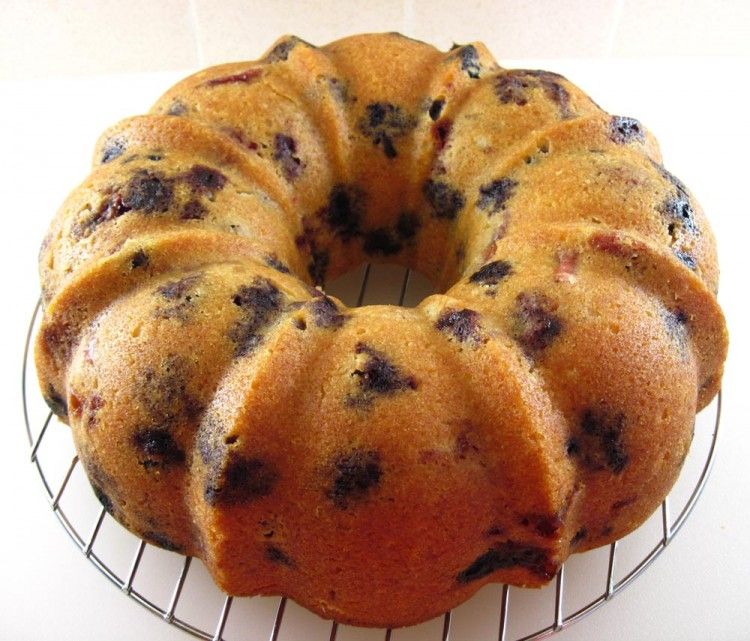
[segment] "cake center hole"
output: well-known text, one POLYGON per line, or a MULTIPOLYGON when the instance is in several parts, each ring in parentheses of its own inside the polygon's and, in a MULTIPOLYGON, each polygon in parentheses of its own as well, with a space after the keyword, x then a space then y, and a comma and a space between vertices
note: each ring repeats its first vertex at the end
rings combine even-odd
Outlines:
POLYGON ((423 299, 436 291, 428 279, 419 272, 396 264, 364 264, 326 284, 325 289, 326 293, 336 297, 349 307, 369 305, 402 305, 406 307, 413 307, 420 303, 423 299))

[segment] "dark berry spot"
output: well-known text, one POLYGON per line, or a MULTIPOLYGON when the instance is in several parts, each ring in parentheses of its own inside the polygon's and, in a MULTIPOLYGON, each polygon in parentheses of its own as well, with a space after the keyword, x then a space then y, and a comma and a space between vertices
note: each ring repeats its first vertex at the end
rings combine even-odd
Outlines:
POLYGON ((213 471, 204 489, 205 500, 211 505, 235 505, 248 502, 269 495, 278 480, 278 474, 274 466, 268 462, 258 458, 242 456, 231 450, 223 465, 213 471))
POLYGON ((351 375, 357 377, 361 396, 350 400, 354 404, 369 403, 372 395, 382 395, 410 389, 413 390, 417 389, 418 385, 414 377, 405 375, 382 353, 362 343, 358 343, 355 347, 355 354, 366 354, 367 358, 360 368, 354 370, 351 375))
POLYGON ((334 186, 328 199, 328 205, 324 212, 324 218, 333 231, 344 240, 349 240, 358 234, 363 207, 363 193, 355 187, 340 184, 334 186))
POLYGON ((324 296, 314 299, 310 304, 311 309, 315 323, 318 327, 325 328, 340 328, 348 318, 348 317, 341 313, 335 302, 329 296, 324 296))
POLYGON ((532 354, 549 346, 554 339, 561 333, 563 325, 561 319, 555 314, 558 304, 540 292, 521 292, 516 299, 516 308, 513 318, 513 336, 521 345, 527 353, 532 354))
POLYGON ((645 142, 645 132, 640 122, 634 118, 619 116, 612 116, 609 125, 609 138, 618 144, 624 144, 632 142, 645 142))
POLYGON ((98 424, 98 412, 104 405, 104 400, 97 394, 92 394, 84 404, 84 408, 86 411, 86 416, 85 418, 87 427, 92 428, 98 424))
POLYGON ((402 248, 401 243, 395 239, 389 230, 385 228, 378 228, 364 233, 363 246, 363 250, 369 255, 380 255, 389 256, 394 255, 400 252, 402 248))
POLYGON ((276 254, 267 254, 264 258, 264 262, 270 267, 281 273, 287 274, 291 273, 289 267, 277 258, 276 254))
POLYGON ((541 77, 541 84, 546 95, 549 99, 557 104, 559 108, 561 118, 566 119, 575 116, 569 105, 570 97, 569 93, 563 85, 545 76, 541 77))
POLYGON ((331 480, 326 495, 338 509, 347 509, 352 501, 362 500, 379 484, 382 476, 381 457, 377 451, 371 451, 357 449, 339 455, 331 462, 331 480))
POLYGON ((116 137, 108 140, 103 147, 101 159, 101 163, 107 163, 115 159, 123 154, 126 148, 125 140, 121 137, 116 137))
POLYGON ((675 189, 675 194, 665 198, 657 209, 664 217, 674 243, 679 240, 677 233, 678 229, 694 235, 700 232, 696 224, 690 196, 684 183, 655 161, 650 161, 654 167, 675 189))
POLYGON ((479 445, 475 442, 475 438, 473 434, 473 425, 467 420, 465 429, 456 436, 454 447, 454 454, 457 459, 464 460, 472 456, 478 455, 480 451, 479 445))
POLYGON ((154 313, 157 318, 168 319, 173 318, 183 323, 187 323, 190 319, 198 296, 194 288, 202 278, 202 273, 190 275, 176 281, 169 281, 155 290, 162 298, 154 313))
POLYGON ((199 295, 194 290, 201 278, 201 274, 195 274, 178 280, 169 282, 156 289, 156 293, 161 295, 162 299, 157 305, 153 315, 158 318, 174 318, 184 324, 189 321, 199 295))
POLYGON ((167 212, 173 200, 173 193, 172 180, 168 180, 157 174, 146 170, 140 170, 133 176, 129 182, 122 200, 122 204, 125 210, 140 210, 146 213, 167 212))
POLYGON ((466 72, 469 77, 475 79, 480 78, 481 67, 477 50, 473 45, 461 46, 458 53, 461 63, 461 69, 466 72))
POLYGON ((533 86, 528 79, 521 75, 509 71, 504 73, 497 78, 495 85, 495 91, 501 103, 506 104, 512 103, 518 106, 524 106, 528 103, 529 97, 529 89, 533 86))
POLYGON ((350 98, 349 93, 349 89, 347 83, 338 78, 332 77, 328 77, 328 85, 331 93, 337 102, 344 104, 348 102, 350 98))
POLYGON ((131 210, 131 206, 125 203, 121 193, 114 193, 109 198, 104 201, 97 212, 92 226, 95 226, 102 222, 106 222, 115 219, 131 210))
POLYGON ((281 294, 277 287, 270 281, 266 279, 257 278, 252 286, 243 286, 233 297, 233 303, 244 310, 263 315, 279 310, 281 302, 281 294))
POLYGON ((203 83, 205 86, 212 87, 219 85, 241 83, 249 84, 258 80, 262 74, 262 69, 258 68, 253 68, 242 72, 211 79, 203 83))
POLYGON ((212 196, 223 188, 227 181, 226 176, 217 170, 201 165, 194 165, 185 175, 185 180, 195 194, 212 196))
POLYGON ((664 321, 666 322, 669 333, 678 336, 683 336, 685 332, 685 327, 689 321, 688 316, 683 310, 678 308, 678 309, 667 309, 664 316, 664 321))
POLYGON ((265 558, 273 563, 283 565, 289 567, 294 567, 295 563, 289 555, 277 546, 268 544, 265 549, 265 558))
POLYGON ((148 428, 136 432, 133 438, 133 444, 140 454, 145 457, 138 462, 148 469, 152 467, 164 467, 175 464, 184 463, 185 455, 175 441, 169 431, 163 428, 148 428))
MULTIPOLYGON (((74 328, 67 323, 58 321, 45 326, 43 330, 43 336, 44 342, 48 350, 57 358, 61 360, 67 360, 70 356, 74 346, 78 340, 78 336, 74 328)), ((64 412, 54 412, 63 419, 67 414, 67 408, 64 401, 50 384, 47 390, 48 405, 54 410, 54 407, 64 407, 64 412)))
POLYGON ((614 512, 616 512, 634 503, 637 499, 637 495, 631 495, 623 499, 613 502, 610 509, 614 512))
MULTIPOLYGON (((138 376, 138 385, 136 389, 135 404, 144 410, 148 417, 148 428, 163 429, 176 423, 195 421, 203 409, 201 403, 188 392, 188 381, 192 380, 193 370, 191 362, 184 356, 170 354, 160 361, 158 366, 145 368, 138 376)), ((144 428, 144 435, 149 430, 144 428)))
POLYGON ((229 337, 235 344, 235 356, 240 357, 250 353, 262 342, 261 329, 275 320, 280 312, 282 304, 282 294, 271 281, 261 278, 257 278, 252 286, 243 286, 233 297, 233 303, 241 309, 240 318, 230 330, 229 337))
POLYGON ((160 532, 152 531, 146 531, 141 534, 141 537, 150 543, 168 551, 176 552, 180 552, 182 548, 165 534, 160 532))
POLYGON ((586 528, 584 527, 575 533, 570 542, 571 546, 576 546, 586 539, 588 533, 586 528))
POLYGON ((336 234, 346 241, 359 234, 361 217, 363 209, 363 193, 357 187, 340 184, 336 184, 329 195, 329 201, 327 207, 323 209, 322 214, 323 218, 336 234))
POLYGON ((566 445, 566 451, 567 455, 572 457, 580 454, 581 448, 579 441, 575 438, 572 437, 567 440, 566 445))
POLYGON ((531 94, 534 89, 541 87, 546 97, 557 104, 562 118, 568 118, 573 115, 569 105, 570 95, 560 82, 564 78, 549 71, 516 69, 503 72, 497 78, 495 84, 495 92, 502 104, 527 105, 531 98, 531 94))
POLYGON ((397 220, 395 229, 398 237, 403 240, 406 241, 413 239, 416 235, 421 225, 419 217, 415 214, 405 212, 400 214, 397 220))
POLYGON ((200 220, 204 218, 207 212, 206 208, 199 202, 194 200, 191 200, 186 203, 181 212, 180 218, 184 220, 200 220))
POLYGON ((485 286, 495 286, 502 280, 511 275, 513 271, 511 264, 505 260, 497 260, 486 264, 470 276, 469 282, 479 284, 485 286))
POLYGON ((311 259, 308 265, 308 272, 314 284, 318 285, 322 285, 325 283, 326 273, 330 260, 328 252, 324 250, 314 250, 311 254, 311 259))
POLYGON ((260 145, 255 141, 251 139, 240 129, 229 127, 225 127, 221 130, 233 140, 242 146, 252 151, 258 151, 260 145))
POLYGON ((468 309, 460 310, 447 310, 442 313, 437 320, 436 324, 436 328, 441 331, 446 332, 460 342, 470 341, 476 343, 482 342, 483 338, 480 331, 479 316, 478 312, 468 309))
POLYGON ((292 36, 279 43, 263 58, 263 62, 269 64, 285 61, 287 60, 290 53, 298 44, 303 43, 312 46, 296 36, 292 36))
MULTIPOLYGON (((302 221, 303 231, 295 237, 295 244, 298 249, 303 250, 312 250, 316 245, 316 232, 311 225, 307 217, 304 217, 302 221)), ((321 209, 321 213, 325 213, 325 208, 321 209)))
POLYGON ((182 116, 187 112, 187 108, 184 103, 177 99, 174 99, 167 112, 167 115, 178 116, 182 116))
POLYGON ((398 154, 396 149, 391 138, 387 136, 383 136, 382 141, 384 154, 390 159, 396 158, 398 154))
POLYGON ((157 288, 157 292, 165 299, 170 300, 182 300, 198 282, 201 278, 201 274, 194 274, 175 281, 171 281, 157 288))
POLYGON ((117 191, 108 195, 101 203, 97 210, 88 218, 78 223, 75 227, 74 234, 80 237, 87 237, 97 227, 101 224, 115 219, 131 210, 131 207, 124 204, 122 195, 117 191))
POLYGON ((547 538, 556 538, 563 525, 563 521, 559 514, 528 514, 522 520, 521 524, 525 527, 532 527, 538 535, 547 538))
POLYGON ((465 584, 485 577, 498 570, 519 566, 527 569, 539 577, 547 580, 552 578, 558 569, 548 555, 547 551, 541 548, 522 544, 511 541, 506 541, 495 546, 476 559, 472 564, 458 574, 456 578, 459 583, 465 584))
POLYGON ((445 99, 440 98, 433 101, 430 106, 428 112, 431 119, 435 121, 439 118, 445 105, 445 99))
POLYGON ((479 197, 477 201, 477 206, 481 209, 487 211, 489 216, 505 209, 508 199, 513 195, 518 184, 517 181, 507 177, 498 179, 480 187, 479 192, 479 197))
POLYGON ((277 132, 274 138, 274 146, 273 159, 278 163, 285 178, 290 182, 296 179, 302 172, 305 167, 305 165, 297 155, 297 145, 295 139, 289 136, 277 132))
POLYGON ((675 250, 674 255, 686 266, 691 270, 696 271, 698 266, 695 257, 685 252, 675 250))
POLYGON ((416 118, 406 113, 398 106, 385 102, 379 102, 366 105, 366 114, 359 120, 359 129, 362 134, 372 140, 374 145, 381 145, 387 158, 394 158, 398 155, 394 142, 397 139, 405 135, 416 126, 416 118))
POLYGON ((422 192, 433 211, 433 216, 443 219, 454 220, 465 204, 465 198, 459 190, 453 188, 448 184, 444 182, 429 179, 424 184, 422 192))
POLYGON ((629 459, 622 442, 623 432, 626 424, 624 414, 591 409, 587 409, 582 413, 576 436, 569 440, 567 450, 569 455, 577 457, 586 468, 593 471, 599 471, 608 469, 617 474, 621 473, 625 468, 629 459))
POLYGON ((687 334, 688 315, 681 309, 678 308, 673 310, 668 309, 664 310, 664 319, 668 333, 683 349, 686 346, 687 334))
POLYGON ((436 149, 439 151, 445 148, 452 129, 452 121, 448 119, 441 119, 433 124, 431 131, 435 141, 436 149))
POLYGON ((695 213, 687 195, 678 194, 677 196, 669 196, 659 205, 658 210, 665 218, 667 222, 669 232, 673 239, 673 242, 677 240, 676 232, 678 228, 692 235, 697 234, 698 230, 695 221, 695 213))
POLYGON ((132 255, 130 263, 131 263, 131 268, 135 269, 143 267, 147 267, 149 263, 149 257, 142 248, 132 255))
POLYGON ((64 398, 60 395, 52 385, 48 383, 47 392, 44 396, 45 402, 55 415, 64 420, 66 420, 68 416, 68 408, 67 403, 64 398))

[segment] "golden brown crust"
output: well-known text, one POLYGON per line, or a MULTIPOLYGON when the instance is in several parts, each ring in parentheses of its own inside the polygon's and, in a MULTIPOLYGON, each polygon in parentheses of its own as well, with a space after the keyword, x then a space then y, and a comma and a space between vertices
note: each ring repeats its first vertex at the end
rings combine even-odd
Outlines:
POLYGON ((546 71, 502 69, 479 42, 444 53, 396 34, 347 37, 319 49, 291 36, 280 39, 260 61, 227 64, 201 71, 170 88, 148 115, 131 118, 105 132, 96 147, 93 172, 71 195, 53 221, 39 257, 45 313, 35 350, 41 386, 53 409, 70 424, 81 460, 102 503, 124 525, 154 544, 202 558, 219 585, 231 594, 285 594, 324 616, 364 625, 399 626, 423 620, 459 604, 488 581, 540 587, 552 577, 568 555, 616 540, 642 523, 670 490, 690 445, 694 415, 718 392, 727 345, 726 328, 715 297, 718 277, 715 242, 701 208, 684 185, 664 169, 655 138, 636 120, 609 115, 563 77, 546 71), (411 309, 381 306, 350 309, 315 288, 365 260, 394 262, 423 271, 442 291, 411 309))

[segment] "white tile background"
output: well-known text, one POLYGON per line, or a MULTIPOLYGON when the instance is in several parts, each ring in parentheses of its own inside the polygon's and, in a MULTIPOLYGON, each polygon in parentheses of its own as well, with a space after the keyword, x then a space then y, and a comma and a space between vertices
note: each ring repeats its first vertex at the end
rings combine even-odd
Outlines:
POLYGON ((562 58, 640 56, 679 56, 750 55, 750 3, 745 0, 450 0, 373 0, 367 1, 323 0, 221 0, 1 0, 0 5, 0 79, 18 79, 111 73, 188 69, 231 59, 252 59, 266 49, 277 34, 293 33, 318 45, 355 32, 396 30, 446 49, 453 42, 483 40, 500 60, 511 58, 562 58))

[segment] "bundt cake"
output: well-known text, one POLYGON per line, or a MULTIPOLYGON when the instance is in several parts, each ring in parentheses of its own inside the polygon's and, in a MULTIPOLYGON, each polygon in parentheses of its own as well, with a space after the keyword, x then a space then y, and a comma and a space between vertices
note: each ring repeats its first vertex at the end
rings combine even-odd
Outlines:
POLYGON ((489 581, 536 587, 549 582, 568 555, 616 540, 640 525, 668 494, 690 446, 695 415, 718 391, 728 338, 716 295, 718 273, 714 239, 700 207, 683 183, 663 168, 656 141, 636 119, 609 115, 564 77, 547 71, 502 69, 479 42, 444 52, 397 34, 354 36, 320 47, 285 36, 261 60, 213 66, 176 84, 143 116, 127 119, 106 132, 96 147, 93 172, 65 201, 40 248, 44 317, 35 346, 40 385, 52 410, 72 428, 75 444, 96 495, 116 520, 152 544, 202 558, 220 587, 233 595, 284 594, 325 617, 363 625, 396 626, 418 622, 456 606, 489 581), (369 305, 351 310, 325 292, 324 284, 368 260, 400 264, 425 274, 438 290, 414 308, 369 305))

